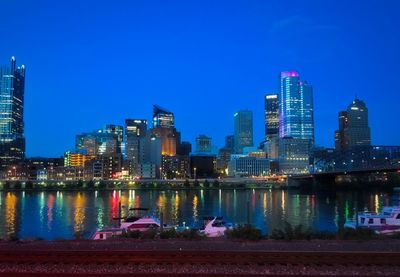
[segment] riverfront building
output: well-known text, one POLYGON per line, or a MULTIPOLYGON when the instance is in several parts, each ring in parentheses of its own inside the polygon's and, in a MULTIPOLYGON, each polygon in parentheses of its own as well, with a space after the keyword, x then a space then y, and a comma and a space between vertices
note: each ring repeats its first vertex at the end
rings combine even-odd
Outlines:
POLYGON ((228 170, 228 175, 232 177, 260 176, 266 176, 270 174, 270 160, 263 158, 241 156, 235 156, 237 157, 232 159, 229 163, 228 170))
POLYGON ((25 66, 16 67, 16 58, 11 56, 10 67, 0 67, 0 168, 5 168, 11 164, 15 164, 21 161, 25 158, 25 148, 24 125, 24 121, 23 117, 24 113, 24 100, 25 78, 25 66))

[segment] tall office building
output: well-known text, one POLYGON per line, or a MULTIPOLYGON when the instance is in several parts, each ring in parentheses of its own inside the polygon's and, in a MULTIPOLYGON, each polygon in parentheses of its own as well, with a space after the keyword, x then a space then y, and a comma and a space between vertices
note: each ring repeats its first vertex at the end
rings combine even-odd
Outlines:
POLYGON ((339 112, 339 129, 335 133, 335 145, 337 150, 345 150, 357 146, 370 146, 371 144, 370 130, 368 120, 368 110, 364 102, 356 98, 348 107, 346 111, 339 112))
POLYGON ((265 95, 265 102, 264 100, 265 108, 265 138, 268 142, 271 138, 277 137, 279 133, 279 103, 278 94, 267 94, 269 95, 265 95))
POLYGON ((152 134, 161 139, 162 147, 162 155, 171 156, 176 156, 177 146, 180 141, 180 133, 175 130, 174 123, 174 114, 171 112, 158 106, 154 105, 153 108, 153 125, 152 134))
POLYGON ((25 66, 17 67, 15 57, 12 57, 10 67, 0 67, 0 167, 6 167, 22 160, 25 158, 25 148, 24 125, 23 115, 24 111, 24 98, 25 76, 25 66))
POLYGON ((242 154, 245 147, 253 147, 253 116, 252 111, 246 110, 242 110, 235 113, 234 116, 234 151, 238 154, 242 154))
POLYGON ((174 114, 171 112, 159 106, 155 105, 153 105, 153 121, 152 119, 153 128, 174 128, 174 114))
POLYGON ((206 135, 199 135, 196 139, 196 152, 199 153, 211 153, 212 151, 212 141, 211 137, 207 137, 206 135))
POLYGON ((147 131, 147 121, 142 119, 125 119, 125 146, 126 160, 129 161, 130 173, 136 173, 138 168, 139 163, 143 160, 144 151, 144 147, 142 138, 146 137, 147 131))
POLYGON ((99 129, 92 132, 80 134, 76 135, 75 148, 76 152, 79 153, 93 155, 122 155, 122 147, 123 127, 118 125, 106 125, 103 129, 99 129))
POLYGON ((234 135, 229 135, 225 137, 225 144, 224 148, 228 149, 232 154, 234 151, 234 135))
POLYGON ((348 141, 345 136, 345 129, 349 128, 348 127, 348 116, 347 111, 340 111, 338 117, 339 125, 339 129, 335 131, 335 146, 336 150, 342 151, 348 148, 348 141))
POLYGON ((281 173, 290 174, 302 173, 307 172, 310 164, 311 150, 314 145, 314 121, 313 92, 312 87, 305 81, 301 80, 297 72, 282 72, 280 76, 279 114, 279 162, 281 173))
POLYGON ((108 134, 115 135, 117 139, 117 153, 122 153, 123 132, 123 126, 117 125, 109 124, 104 127, 103 132, 108 134))
POLYGON ((299 74, 296 72, 282 72, 280 78, 279 114, 279 134, 280 138, 291 137, 298 139, 309 139, 312 146, 314 143, 314 119, 313 96, 313 91, 311 86, 305 81, 300 80, 299 74))

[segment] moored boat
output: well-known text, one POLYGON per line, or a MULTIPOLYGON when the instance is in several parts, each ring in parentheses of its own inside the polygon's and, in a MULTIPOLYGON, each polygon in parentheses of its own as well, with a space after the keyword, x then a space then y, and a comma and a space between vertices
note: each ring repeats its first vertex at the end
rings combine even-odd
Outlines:
POLYGON ((205 225, 203 230, 200 231, 208 237, 221 237, 225 235, 225 231, 229 229, 233 228, 233 224, 224 222, 222 217, 208 217, 204 219, 207 221, 205 225))
POLYGON ((354 229, 361 228, 365 228, 373 230, 376 234, 391 234, 395 233, 400 232, 400 206, 390 206, 386 207, 383 207, 380 213, 369 212, 367 211, 358 213, 355 220, 347 220, 343 227, 350 228, 354 229))

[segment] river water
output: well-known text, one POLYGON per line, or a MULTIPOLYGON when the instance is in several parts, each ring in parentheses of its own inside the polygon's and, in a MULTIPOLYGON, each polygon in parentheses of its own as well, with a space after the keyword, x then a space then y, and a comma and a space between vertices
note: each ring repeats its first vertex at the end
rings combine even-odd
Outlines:
POLYGON ((339 192, 327 195, 301 194, 295 191, 267 190, 256 189, 240 190, 143 190, 92 191, 77 192, 73 191, 23 192, 12 192, 0 191, 0 239, 15 237, 26 239, 43 239, 47 240, 62 239, 73 239, 78 234, 89 237, 96 229, 118 224, 113 218, 118 216, 120 201, 122 216, 126 215, 131 207, 144 207, 149 208, 152 215, 159 217, 162 211, 164 222, 168 224, 193 226, 201 224, 204 216, 217 215, 223 216, 226 221, 238 224, 250 222, 259 228, 265 233, 269 233, 275 228, 283 228, 285 221, 293 225, 301 224, 306 228, 311 228, 315 230, 335 231, 339 226, 343 226, 346 219, 355 216, 357 210, 381 211, 382 206, 398 204, 399 194, 393 194, 369 192, 339 192))

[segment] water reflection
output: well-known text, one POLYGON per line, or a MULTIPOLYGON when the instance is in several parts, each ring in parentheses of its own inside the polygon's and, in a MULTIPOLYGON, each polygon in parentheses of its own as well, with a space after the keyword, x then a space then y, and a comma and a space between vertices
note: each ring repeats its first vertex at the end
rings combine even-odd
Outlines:
POLYGON ((392 199, 398 199, 399 195, 380 193, 366 193, 342 192, 331 195, 305 195, 290 191, 250 190, 199 190, 183 191, 127 190, 122 191, 64 192, 0 192, 0 238, 6 238, 16 236, 23 238, 31 238, 40 237, 46 239, 54 239, 59 238, 72 239, 75 233, 82 233, 87 236, 98 228, 115 225, 119 222, 112 219, 119 216, 119 203, 121 203, 121 213, 124 217, 132 207, 146 207, 156 216, 163 214, 164 222, 168 224, 181 224, 185 221, 187 225, 200 224, 202 216, 213 215, 220 215, 225 217, 227 221, 239 224, 247 222, 247 207, 245 203, 249 203, 251 223, 255 225, 264 232, 270 232, 275 228, 283 228, 285 220, 293 225, 300 224, 307 228, 333 231, 344 224, 345 220, 354 217, 357 211, 365 209, 379 212, 384 205, 397 205, 398 201, 394 203, 392 199))

